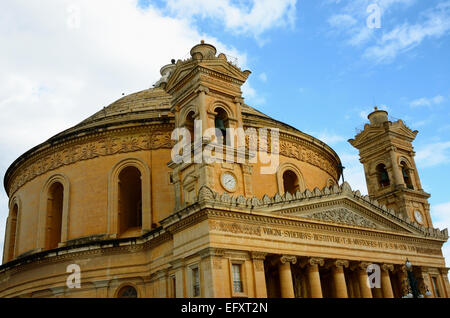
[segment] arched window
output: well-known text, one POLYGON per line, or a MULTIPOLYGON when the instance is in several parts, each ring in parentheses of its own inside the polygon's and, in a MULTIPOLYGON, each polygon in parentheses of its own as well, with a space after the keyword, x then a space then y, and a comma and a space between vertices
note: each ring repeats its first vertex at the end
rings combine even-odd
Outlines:
POLYGON ((223 138, 221 140, 223 144, 228 144, 227 139, 226 128, 229 128, 229 125, 228 116, 225 110, 221 108, 216 108, 215 111, 216 112, 215 121, 216 136, 220 134, 223 138), (216 132, 219 131, 220 133, 216 132))
POLYGON ((141 173, 136 167, 128 166, 121 171, 119 175, 119 193, 118 197, 119 217, 119 235, 130 229, 141 228, 142 226, 142 196, 141 173))
POLYGON ((137 291, 134 287, 130 286, 125 286, 121 288, 117 294, 117 298, 137 298, 137 291))
POLYGON ((16 233, 17 229, 18 213, 18 205, 14 204, 9 217, 9 229, 6 231, 9 231, 8 245, 5 247, 7 248, 6 255, 6 261, 11 261, 14 257, 15 251, 16 233))
POLYGON ((414 189, 410 175, 410 170, 407 165, 403 160, 401 163, 401 165, 402 175, 405 183, 408 189, 414 189))
POLYGON ((283 181, 284 191, 289 193, 294 194, 299 190, 300 190, 298 177, 294 171, 290 170, 286 170, 283 174, 283 181))
POLYGON ((61 240, 62 221, 63 213, 64 187, 60 182, 55 182, 48 188, 47 203, 47 209, 46 232, 46 249, 52 249, 57 248, 61 240))
POLYGON ((380 186, 382 187, 386 187, 390 185, 390 181, 389 176, 387 172, 386 168, 384 164, 379 164, 376 169, 377 171, 378 181, 380 186))

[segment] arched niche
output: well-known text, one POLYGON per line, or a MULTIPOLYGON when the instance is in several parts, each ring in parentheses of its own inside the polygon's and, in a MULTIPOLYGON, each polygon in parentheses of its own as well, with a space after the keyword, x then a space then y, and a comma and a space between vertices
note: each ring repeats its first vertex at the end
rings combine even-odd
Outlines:
POLYGON ((150 170, 147 164, 140 159, 136 158, 127 158, 116 163, 109 173, 108 180, 108 205, 107 232, 110 237, 115 238, 119 237, 121 233, 119 213, 120 213, 119 199, 120 185, 120 180, 121 172, 128 167, 133 167, 139 170, 141 182, 141 234, 150 231, 154 222, 153 219, 151 207, 151 186, 150 182, 151 178, 150 170))
POLYGON ((5 238, 3 256, 3 263, 13 260, 17 254, 18 246, 20 231, 21 209, 21 203, 20 198, 16 195, 10 200, 9 205, 9 211, 7 220, 6 225, 5 238))
POLYGON ((56 248, 64 245, 67 241, 68 236, 69 218, 70 185, 68 177, 61 173, 50 176, 44 184, 41 191, 40 196, 39 216, 38 225, 37 247, 41 250, 45 249, 56 248), (55 217, 59 220, 54 221, 55 217), (56 213, 55 216, 51 214, 56 213))

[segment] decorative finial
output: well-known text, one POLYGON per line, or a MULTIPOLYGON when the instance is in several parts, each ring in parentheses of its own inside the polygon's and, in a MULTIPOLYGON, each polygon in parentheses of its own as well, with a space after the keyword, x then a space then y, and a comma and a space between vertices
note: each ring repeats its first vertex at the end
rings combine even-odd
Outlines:
POLYGON ((378 109, 377 105, 376 107, 375 105, 374 110, 377 111, 378 109))
POLYGON ((204 40, 201 40, 201 44, 204 44, 204 40))

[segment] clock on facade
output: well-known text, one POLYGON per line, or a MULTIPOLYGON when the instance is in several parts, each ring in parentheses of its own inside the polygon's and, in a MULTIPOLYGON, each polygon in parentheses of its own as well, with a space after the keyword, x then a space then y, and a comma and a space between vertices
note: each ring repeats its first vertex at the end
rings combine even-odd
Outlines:
POLYGON ((226 172, 222 174, 221 179, 222 186, 228 191, 230 192, 235 191, 237 182, 236 179, 236 178, 232 173, 226 172))
POLYGON ((416 220, 419 224, 423 224, 423 218, 422 214, 419 210, 415 210, 414 215, 414 216, 416 220))

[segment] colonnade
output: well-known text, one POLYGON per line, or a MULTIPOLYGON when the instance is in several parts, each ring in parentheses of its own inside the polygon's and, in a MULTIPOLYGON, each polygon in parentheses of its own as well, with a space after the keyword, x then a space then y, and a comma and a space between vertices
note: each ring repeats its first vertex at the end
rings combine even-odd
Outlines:
MULTIPOLYGON (((407 289, 407 270, 404 265, 384 264, 372 264, 368 262, 363 262, 338 259, 329 259, 314 257, 300 257, 285 255, 277 255, 270 258, 267 264, 278 271, 279 285, 280 289, 279 296, 283 298, 305 297, 314 298, 330 297, 337 298, 389 298, 400 297, 406 293, 407 289), (307 292, 303 295, 296 295, 295 286, 295 271, 301 271, 302 275, 302 279, 301 284, 305 284, 307 292)), ((419 284, 420 289, 427 287, 431 289, 422 275, 421 269, 418 266, 415 270, 419 284)))

